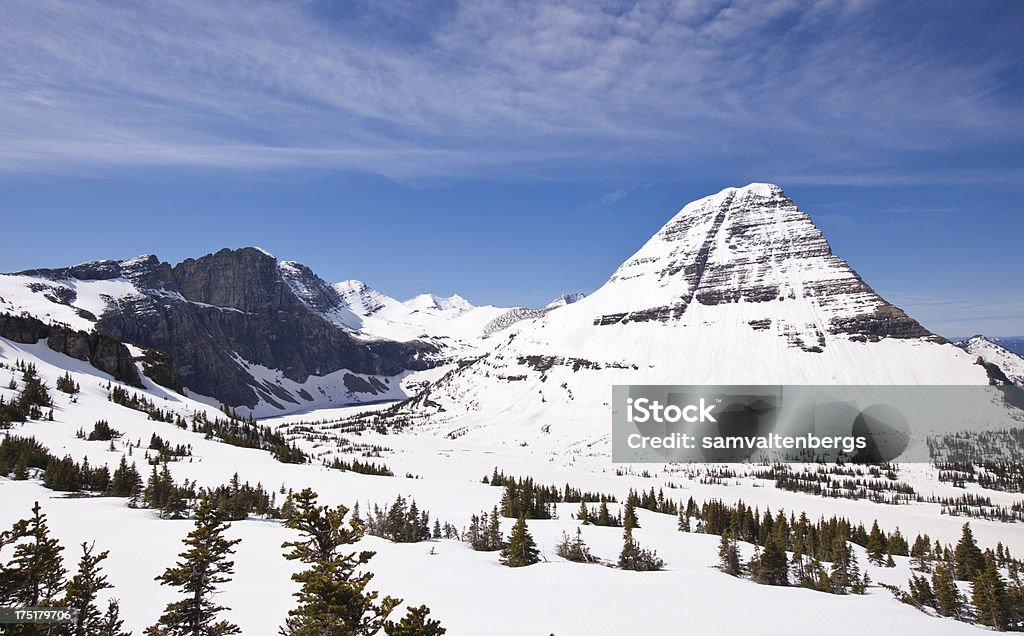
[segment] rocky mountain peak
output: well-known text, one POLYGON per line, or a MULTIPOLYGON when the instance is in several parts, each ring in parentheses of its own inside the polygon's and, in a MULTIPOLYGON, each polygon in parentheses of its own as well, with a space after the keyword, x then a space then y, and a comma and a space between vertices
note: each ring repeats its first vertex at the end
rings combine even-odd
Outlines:
POLYGON ((437 296, 433 294, 426 293, 418 295, 404 303, 413 310, 430 310, 446 312, 450 312, 456 314, 471 310, 474 306, 464 298, 456 294, 446 297, 437 296))
POLYGON ((558 296, 545 306, 545 309, 551 309, 575 303, 585 298, 586 294, 579 292, 569 292, 561 294, 558 296))
POLYGON ((730 188, 688 204, 613 274, 606 287, 617 289, 616 296, 633 299, 625 311, 603 314, 595 319, 595 324, 679 320, 694 306, 763 303, 766 308, 761 326, 767 329, 773 320, 791 312, 779 309, 779 305, 813 305, 814 311, 801 310, 775 328, 790 333, 811 331, 814 340, 821 340, 825 333, 842 334, 858 339, 933 337, 931 333, 896 307, 883 300, 843 260, 835 256, 823 234, 803 211, 777 185, 756 183, 740 188, 730 188))
POLYGON ((188 258, 172 268, 172 276, 176 291, 189 300, 216 306, 232 308, 245 312, 261 313, 272 310, 294 310, 297 299, 279 273, 277 260, 260 248, 246 247, 238 249, 225 248, 197 259, 188 258))
POLYGON ((338 310, 344 303, 342 298, 337 289, 320 278, 307 266, 295 261, 281 261, 278 265, 278 271, 293 293, 308 307, 312 310, 323 314, 338 310))

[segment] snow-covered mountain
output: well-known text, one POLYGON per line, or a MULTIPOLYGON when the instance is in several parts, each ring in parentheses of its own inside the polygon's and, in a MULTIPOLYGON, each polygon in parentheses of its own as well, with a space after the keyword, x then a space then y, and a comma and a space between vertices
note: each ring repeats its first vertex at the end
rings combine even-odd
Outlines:
POLYGON ((221 403, 262 415, 357 402, 404 398, 425 380, 408 376, 478 356, 490 345, 484 338, 498 328, 491 323, 510 309, 490 306, 476 307, 457 294, 446 298, 423 293, 403 303, 352 279, 332 286, 297 261, 279 261, 259 248, 228 249, 172 266, 151 255, 118 261, 98 261, 67 267, 0 275, 0 312, 35 317, 44 323, 57 322, 87 332, 97 329, 126 343, 168 354, 173 369, 160 378, 221 403))
POLYGON ((535 431, 548 425, 565 426, 572 435, 606 433, 612 384, 987 384, 991 378, 975 357, 937 337, 872 290, 843 260, 833 254, 827 241, 808 216, 775 185, 752 184, 742 188, 730 188, 687 205, 590 296, 540 316, 509 334, 491 353, 437 382, 427 393, 407 404, 407 411, 453 427, 478 424, 521 425, 535 431))
POLYGON ((586 295, 581 292, 570 292, 568 293, 563 293, 546 305, 547 310, 571 304, 583 299, 586 295))
MULTIPOLYGON (((223 403, 261 415, 306 409, 315 406, 401 398, 407 395, 400 385, 410 373, 436 367, 439 351, 434 345, 409 339, 405 342, 362 338, 358 331, 344 326, 354 324, 359 317, 340 302, 340 293, 298 262, 281 262, 257 247, 225 250, 172 266, 151 255, 120 261, 98 261, 65 268, 35 270, 0 276, 0 312, 34 317, 45 323, 63 323, 73 330, 98 331, 133 346, 140 357, 149 349, 168 356, 157 381, 175 388, 183 387, 218 404, 223 403)), ((23 333, 0 334, 23 343, 33 343, 43 336, 23 333)))
POLYGON ((442 297, 431 294, 421 294, 403 302, 382 293, 357 280, 348 280, 333 285, 338 297, 338 304, 332 307, 316 309, 327 319, 352 331, 354 335, 364 338, 405 342, 414 340, 429 344, 437 350, 431 357, 442 363, 475 357, 483 353, 488 345, 483 339, 494 331, 494 321, 508 312, 523 309, 490 306, 476 306, 458 295, 442 297))
POLYGON ((976 356, 985 362, 996 366, 1006 377, 1009 381, 1020 386, 1024 386, 1024 357, 1007 349, 996 342, 982 335, 977 335, 956 344, 972 355, 976 356))

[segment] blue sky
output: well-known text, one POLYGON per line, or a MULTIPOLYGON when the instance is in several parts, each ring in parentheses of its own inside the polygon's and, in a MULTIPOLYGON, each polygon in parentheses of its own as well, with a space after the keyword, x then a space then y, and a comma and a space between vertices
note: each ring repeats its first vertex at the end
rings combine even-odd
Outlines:
POLYGON ((356 277, 400 299, 422 291, 459 293, 476 303, 539 305, 563 290, 591 291, 687 201, 751 180, 777 182, 816 220, 834 246, 878 291, 942 334, 1024 335, 1024 295, 1019 254, 1024 218, 1023 44, 1024 3, 794 0, 526 3, 452 2, 116 2, 11 0, 0 23, 0 205, 5 225, 0 271, 150 253, 172 262, 227 246, 260 245, 281 258, 301 260, 330 281, 356 277))

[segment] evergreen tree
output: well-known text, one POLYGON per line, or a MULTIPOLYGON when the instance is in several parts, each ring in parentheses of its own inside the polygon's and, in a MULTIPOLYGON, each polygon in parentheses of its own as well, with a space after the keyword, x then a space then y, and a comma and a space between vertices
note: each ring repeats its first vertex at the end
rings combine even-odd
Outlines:
POLYGON ((397 623, 388 620, 384 626, 384 631, 387 636, 443 636, 447 631, 439 621, 429 618, 429 609, 423 605, 415 608, 410 607, 404 617, 397 623))
POLYGON ((969 523, 964 523, 962 529, 962 536, 954 551, 955 569, 955 577, 960 580, 973 580, 984 567, 984 555, 974 539, 969 523))
POLYGON ((654 551, 641 548, 633 537, 631 528, 625 527, 623 536, 624 544, 618 560, 619 567, 624 570, 645 571, 661 570, 664 566, 664 561, 657 557, 654 551))
POLYGON ((866 547, 869 561, 874 564, 879 566, 883 565, 887 548, 885 536, 881 531, 876 520, 872 524, 866 547))
POLYGON ((556 545, 555 550, 556 554, 570 561, 575 562, 593 563, 595 560, 591 554, 588 547, 582 538, 581 528, 577 528, 575 538, 571 539, 563 530, 561 541, 556 545))
POLYGON ((679 531, 688 533, 692 531, 691 526, 690 517, 689 513, 684 510, 679 513, 678 520, 678 527, 679 531))
POLYGON ((504 540, 500 526, 500 520, 497 507, 495 506, 489 519, 485 533, 485 541, 488 551, 500 550, 504 545, 504 540))
POLYGON ((623 518, 623 528, 630 530, 635 529, 640 527, 633 503, 628 498, 624 505, 623 518))
POLYGON ((954 617, 958 618, 962 615, 963 598, 956 584, 952 566, 946 563, 939 563, 933 571, 931 584, 936 600, 936 609, 941 616, 954 617))
POLYGON ((866 581, 861 576, 856 556, 850 547, 844 534, 837 534, 833 542, 831 558, 832 564, 830 575, 832 590, 833 594, 862 593, 866 581))
POLYGON ((15 546, 12 560, 0 569, 0 606, 49 606, 58 604, 58 596, 64 589, 64 580, 66 573, 61 555, 63 549, 55 538, 50 537, 46 516, 41 511, 39 503, 35 502, 30 519, 16 521, 11 530, 0 533, 0 550, 9 545, 15 546))
POLYGON ((512 528, 507 544, 501 551, 500 562, 510 567, 518 567, 527 566, 539 562, 539 551, 527 527, 525 516, 520 516, 512 528))
POLYGON ((216 510, 209 499, 202 499, 195 513, 195 527, 184 540, 187 549, 179 555, 180 561, 156 578, 161 584, 179 587, 185 598, 168 604, 158 622, 145 631, 146 636, 221 636, 240 633, 238 626, 224 620, 217 620, 217 615, 226 608, 215 604, 213 598, 218 585, 230 580, 229 575, 233 573, 233 562, 227 559, 241 539, 226 539, 223 534, 230 526, 216 510))
POLYGON ((909 582, 910 596, 913 602, 920 607, 928 607, 935 608, 937 604, 934 592, 927 578, 913 574, 909 582))
POLYGON ((589 511, 585 502, 581 501, 579 510, 577 514, 577 519, 584 525, 589 525, 590 521, 589 516, 589 511))
POLYGON ((788 575, 788 561, 784 546, 784 539, 781 535, 780 528, 777 526, 766 538, 764 548, 756 562, 751 565, 751 576, 754 581, 763 584, 784 586, 789 584, 788 575))
POLYGON ((117 497, 132 497, 138 495, 142 490, 142 479, 134 463, 129 466, 126 461, 126 457, 122 455, 118 468, 114 472, 110 482, 108 494, 117 497))
POLYGON ((99 621, 93 634, 96 636, 131 636, 130 632, 123 632, 123 621, 120 617, 119 611, 119 601, 112 599, 108 603, 107 609, 99 621))
POLYGON ((100 563, 107 558, 108 552, 93 553, 94 544, 81 543, 83 552, 80 558, 77 572, 68 582, 64 605, 77 610, 76 621, 70 632, 75 636, 91 636, 101 632, 104 622, 104 615, 95 603, 99 592, 113 587, 102 572, 100 563))
POLYGON ((356 571, 374 556, 375 552, 341 553, 341 547, 358 542, 364 534, 363 525, 352 520, 345 524, 348 508, 342 505, 333 508, 318 505, 316 493, 307 488, 291 497, 292 503, 285 518, 285 526, 300 533, 301 539, 284 543, 282 547, 290 550, 284 556, 307 565, 307 569, 291 577, 302 586, 297 593, 298 606, 289 612, 289 616, 279 633, 285 636, 373 636, 383 628, 389 615, 402 600, 385 597, 377 602, 378 592, 365 590, 374 574, 356 571))
POLYGON ((741 574, 741 567, 737 544, 733 535, 729 530, 723 530, 719 546, 720 569, 724 572, 733 576, 737 576, 741 574))
POLYGON ((984 560, 984 565, 973 581, 972 602, 975 607, 978 621, 993 628, 998 631, 1004 631, 1008 628, 1011 617, 1011 600, 1007 593, 1006 586, 990 553, 984 560))

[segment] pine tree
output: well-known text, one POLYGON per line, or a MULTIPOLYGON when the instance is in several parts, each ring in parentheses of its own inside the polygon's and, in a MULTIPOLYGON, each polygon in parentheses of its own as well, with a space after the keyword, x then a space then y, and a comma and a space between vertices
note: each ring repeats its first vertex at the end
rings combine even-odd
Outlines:
POLYGON ((96 604, 96 599, 99 592, 113 587, 102 572, 100 563, 108 557, 108 551, 94 554, 94 544, 81 543, 83 552, 80 558, 77 572, 68 582, 64 605, 77 610, 76 620, 71 633, 75 636, 91 636, 102 631, 104 616, 96 604))
POLYGON ((984 556, 973 536, 969 523, 964 523, 962 527, 962 536, 954 551, 955 569, 955 577, 960 580, 973 580, 985 565, 984 556))
POLYGON ((383 628, 388 617, 401 600, 385 597, 377 602, 378 592, 365 590, 374 574, 356 571, 374 556, 375 552, 340 553, 341 547, 358 542, 364 534, 363 525, 352 520, 344 524, 348 509, 342 505, 333 508, 318 505, 316 493, 307 488, 291 497, 292 503, 283 525, 302 534, 301 539, 284 543, 282 547, 290 550, 285 555, 286 559, 299 561, 308 566, 306 570, 292 575, 293 580, 302 585, 295 594, 299 605, 289 612, 289 616, 279 633, 285 636, 372 636, 383 628))
POLYGON ((855 553, 851 549, 844 533, 836 534, 832 547, 832 565, 830 575, 832 590, 833 594, 848 594, 855 586, 859 587, 862 581, 855 553))
POLYGON ((556 545, 555 550, 556 554, 570 561, 574 562, 593 563, 595 561, 582 537, 581 529, 577 527, 575 538, 571 539, 563 530, 561 541, 556 545))
POLYGON ((719 548, 720 568, 722 571, 733 576, 737 576, 741 574, 741 567, 737 544, 734 537, 728 529, 722 532, 719 548))
POLYGON ((527 527, 525 516, 520 516, 512 528, 507 544, 501 551, 500 562, 510 567, 523 567, 539 562, 539 551, 527 527))
POLYGON ((758 561, 752 569, 752 579, 756 582, 764 584, 784 586, 789 584, 788 575, 788 561, 784 546, 784 539, 781 535, 781 530, 777 527, 766 538, 764 548, 761 552, 758 561))
POLYGON ((490 516, 485 535, 486 550, 491 551, 500 550, 504 545, 504 540, 500 526, 500 519, 496 505, 490 516))
POLYGON ((107 610, 101 618, 96 627, 96 631, 92 632, 96 636, 131 636, 130 632, 123 632, 123 621, 120 617, 119 611, 119 601, 112 599, 108 603, 107 610))
POLYGON ((887 547, 885 537, 881 531, 876 520, 874 520, 870 533, 868 537, 866 548, 870 562, 879 566, 883 565, 887 547))
POLYGON ((946 563, 939 563, 933 571, 931 584, 936 600, 936 609, 941 616, 954 617, 960 617, 962 613, 963 598, 956 584, 952 566, 946 563))
POLYGON ((439 621, 429 618, 429 608, 423 605, 415 608, 409 607, 406 614, 398 623, 388 621, 384 626, 384 631, 387 636, 443 636, 447 631, 439 621))
POLYGON ((585 502, 581 501, 579 510, 576 517, 583 525, 590 525, 589 511, 585 502))
POLYGON ((661 570, 664 566, 664 561, 658 557, 654 551, 641 548, 633 536, 631 528, 625 526, 623 537, 623 548, 619 555, 618 564, 622 570, 645 571, 661 570))
POLYGON ((216 510, 209 499, 202 499, 195 513, 195 527, 184 540, 187 549, 179 555, 180 561, 156 578, 161 584, 179 587, 185 598, 169 603, 157 623, 145 630, 146 636, 221 636, 240 633, 238 626, 224 620, 217 620, 217 615, 226 608, 215 604, 213 598, 217 586, 230 580, 229 575, 233 573, 233 562, 227 559, 241 539, 226 539, 223 534, 230 526, 216 510))
POLYGON ((630 530, 635 529, 640 527, 633 503, 628 499, 624 506, 623 517, 623 527, 630 530))
POLYGON ((35 501, 31 518, 17 521, 11 530, 0 533, 0 550, 9 545, 14 545, 14 553, 11 561, 0 569, 0 606, 49 606, 57 604, 59 594, 63 591, 66 572, 61 555, 63 549, 55 538, 50 537, 46 516, 41 511, 39 503, 35 501))
POLYGON ((921 607, 928 607, 935 608, 937 604, 934 592, 927 578, 914 574, 909 581, 910 596, 914 603, 921 607))
POLYGON ((1006 586, 990 553, 984 560, 984 565, 973 581, 972 602, 975 607, 978 621, 999 631, 1005 631, 1009 624, 1011 616, 1011 600, 1007 593, 1006 586))
POLYGON ((692 531, 691 526, 690 517, 689 513, 684 510, 679 513, 678 518, 678 530, 682 532, 688 533, 692 531))

